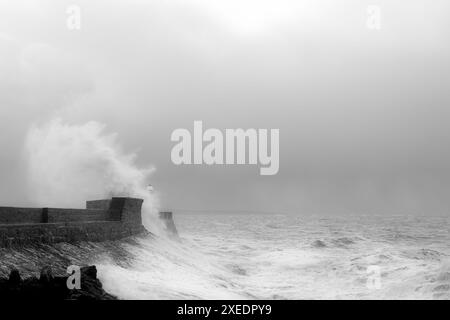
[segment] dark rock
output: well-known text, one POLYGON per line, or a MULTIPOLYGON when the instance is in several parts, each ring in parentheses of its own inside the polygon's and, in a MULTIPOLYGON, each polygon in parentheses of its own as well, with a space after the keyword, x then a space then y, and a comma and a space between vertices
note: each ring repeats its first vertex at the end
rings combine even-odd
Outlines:
POLYGON ((81 269, 82 274, 88 279, 97 279, 97 270, 96 266, 88 266, 81 269))
POLYGON ((21 278, 20 273, 17 269, 13 269, 10 273, 8 281, 10 286, 19 286, 21 282, 21 278))
POLYGON ((104 291, 101 283, 97 277, 97 270, 95 266, 90 266, 81 268, 81 289, 69 289, 67 285, 68 276, 59 277, 53 275, 51 267, 47 266, 42 268, 39 279, 32 277, 22 280, 17 269, 12 270, 8 279, 0 278, 0 301, 7 299, 17 299, 26 300, 30 299, 61 300, 112 300, 117 298, 104 291))
POLYGON ((51 267, 47 266, 46 266, 42 268, 40 275, 40 279, 39 279, 42 284, 50 284, 54 279, 51 267))

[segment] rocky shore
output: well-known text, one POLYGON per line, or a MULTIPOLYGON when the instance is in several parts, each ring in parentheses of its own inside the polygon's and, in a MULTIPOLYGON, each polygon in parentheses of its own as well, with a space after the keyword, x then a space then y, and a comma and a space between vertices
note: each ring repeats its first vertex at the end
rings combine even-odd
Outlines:
POLYGON ((3 302, 4 299, 17 299, 62 300, 113 300, 117 299, 103 290, 102 284, 97 277, 97 270, 96 266, 81 267, 80 272, 80 289, 69 289, 67 282, 69 276, 54 276, 51 268, 47 266, 41 269, 39 278, 34 276, 22 279, 19 271, 16 269, 11 270, 8 278, 0 278, 0 298, 3 302))

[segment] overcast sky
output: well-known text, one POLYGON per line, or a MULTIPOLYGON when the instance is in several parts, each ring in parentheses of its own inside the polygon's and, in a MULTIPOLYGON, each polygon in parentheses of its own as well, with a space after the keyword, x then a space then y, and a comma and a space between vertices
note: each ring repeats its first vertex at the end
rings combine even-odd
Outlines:
POLYGON ((138 165, 153 164, 156 168, 152 183, 161 194, 164 208, 270 211, 301 213, 381 213, 449 214, 450 202, 450 6, 448 1, 434 1, 285 0, 87 1, 0 1, 0 203, 17 205, 30 203, 23 157, 24 139, 30 125, 45 121, 57 114, 70 123, 80 124, 93 120, 106 124, 106 132, 115 132, 125 150, 138 153, 138 165), (260 176, 257 166, 175 166, 170 159, 172 130, 180 128, 192 130, 193 120, 202 120, 205 128, 280 128, 280 170, 276 176, 260 176), (74 4, 81 8, 81 30, 69 30, 66 25, 68 6, 74 4), (366 27, 368 5, 378 5, 381 10, 381 30, 373 30, 366 27))

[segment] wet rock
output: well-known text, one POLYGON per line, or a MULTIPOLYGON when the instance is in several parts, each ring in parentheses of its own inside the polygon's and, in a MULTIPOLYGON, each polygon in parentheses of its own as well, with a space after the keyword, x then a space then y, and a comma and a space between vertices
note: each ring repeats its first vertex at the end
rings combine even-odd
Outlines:
POLYGON ((35 277, 26 278, 22 280, 19 272, 16 268, 12 270, 8 279, 0 278, 0 301, 7 299, 17 299, 26 300, 30 299, 61 300, 111 300, 116 298, 103 290, 102 284, 97 277, 97 270, 95 266, 82 267, 80 271, 81 277, 81 289, 69 289, 67 285, 68 276, 54 276, 51 267, 47 266, 41 269, 39 280, 35 277))
POLYGON ((54 279, 51 267, 47 266, 45 267, 43 267, 40 274, 40 279, 39 279, 42 284, 50 284, 54 279))
POLYGON ((8 282, 10 286, 19 286, 21 282, 21 277, 19 272, 17 269, 13 269, 10 273, 9 277, 8 282))

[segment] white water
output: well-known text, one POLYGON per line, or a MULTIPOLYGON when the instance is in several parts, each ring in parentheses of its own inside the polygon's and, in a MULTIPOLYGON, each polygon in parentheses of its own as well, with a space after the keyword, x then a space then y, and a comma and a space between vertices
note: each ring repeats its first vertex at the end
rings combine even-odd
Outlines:
POLYGON ((158 236, 141 239, 136 243, 120 243, 126 252, 126 263, 119 263, 109 255, 108 251, 93 261, 99 268, 99 275, 107 291, 125 299, 239 299, 319 299, 342 299, 398 298, 415 299, 450 299, 449 233, 450 219, 441 217, 361 217, 329 218, 274 215, 192 215, 176 213, 176 222, 183 241, 177 242, 164 237, 162 225, 157 218, 157 198, 145 189, 149 182, 150 168, 138 168, 134 162, 135 155, 124 153, 117 143, 115 135, 105 133, 102 125, 95 122, 79 125, 72 125, 56 119, 44 125, 32 127, 27 137, 25 153, 28 161, 30 195, 38 206, 81 206, 86 199, 96 199, 119 195, 124 195, 144 198, 143 219, 146 228, 158 236), (381 273, 381 289, 367 288, 368 266, 379 266, 381 273))
POLYGON ((100 262, 100 276, 105 285, 106 290, 125 299, 357 299, 450 299, 450 219, 443 217, 363 217, 353 216, 344 218, 322 217, 306 217, 275 215, 206 215, 178 214, 175 219, 182 239, 181 243, 155 239, 142 240, 138 245, 127 247, 134 257, 126 268, 100 262), (368 286, 368 266, 379 266, 381 273, 379 289, 368 286))

